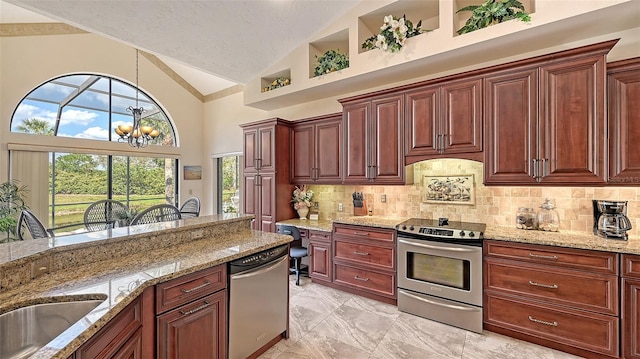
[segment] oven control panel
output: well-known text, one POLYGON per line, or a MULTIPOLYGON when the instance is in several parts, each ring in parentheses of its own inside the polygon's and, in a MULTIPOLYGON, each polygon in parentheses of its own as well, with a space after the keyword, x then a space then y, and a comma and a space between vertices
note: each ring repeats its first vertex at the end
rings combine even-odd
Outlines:
POLYGON ((483 238, 484 225, 482 224, 455 222, 447 223, 441 227, 436 225, 437 221, 434 221, 433 226, 429 222, 428 220, 411 220, 404 223, 398 224, 396 228, 399 234, 410 234, 417 237, 432 238, 438 238, 454 240, 482 240, 483 238))

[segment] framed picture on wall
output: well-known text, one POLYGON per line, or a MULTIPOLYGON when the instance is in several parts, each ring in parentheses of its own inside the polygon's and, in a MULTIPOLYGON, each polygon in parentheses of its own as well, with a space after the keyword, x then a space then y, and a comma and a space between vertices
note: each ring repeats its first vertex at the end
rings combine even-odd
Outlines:
POLYGON ((201 180, 202 178, 202 167, 200 166, 184 166, 184 180, 201 180))
POLYGON ((475 187, 473 174, 467 175, 432 176, 424 176, 423 185, 426 191, 425 202, 430 203, 453 204, 460 204, 475 205, 475 187))

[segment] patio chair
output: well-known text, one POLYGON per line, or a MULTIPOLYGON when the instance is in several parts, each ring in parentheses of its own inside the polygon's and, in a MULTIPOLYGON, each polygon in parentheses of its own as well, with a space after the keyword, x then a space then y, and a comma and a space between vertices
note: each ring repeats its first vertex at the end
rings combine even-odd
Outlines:
POLYGON ((181 216, 180 209, 172 205, 168 204, 160 204, 148 208, 142 211, 133 218, 130 225, 146 224, 153 223, 180 220, 181 216))
POLYGON ((88 206, 84 213, 84 222, 85 226, 88 231, 97 231, 115 227, 115 223, 119 220, 127 218, 128 209, 126 205, 116 200, 110 200, 102 200, 95 202, 88 206))
POLYGON ((184 202, 180 208, 181 217, 182 219, 187 218, 191 218, 198 217, 200 212, 200 202, 199 198, 195 197, 190 197, 184 202))
POLYGON ((24 228, 27 229, 32 239, 43 238, 48 238, 53 236, 53 233, 46 229, 42 223, 33 213, 28 210, 22 210, 17 225, 17 232, 19 240, 25 240, 24 233, 24 228))

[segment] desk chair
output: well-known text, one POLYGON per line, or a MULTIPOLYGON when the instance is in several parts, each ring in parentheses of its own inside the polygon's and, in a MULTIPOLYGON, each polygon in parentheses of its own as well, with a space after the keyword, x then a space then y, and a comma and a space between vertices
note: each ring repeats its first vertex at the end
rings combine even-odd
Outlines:
POLYGON ((290 268, 290 272, 296 274, 296 285, 299 285, 301 261, 303 257, 308 257, 308 252, 307 248, 302 246, 302 242, 300 233, 297 227, 293 226, 281 225, 279 228, 281 234, 291 235, 294 239, 294 241, 290 243, 290 257, 294 259, 294 268, 290 268))

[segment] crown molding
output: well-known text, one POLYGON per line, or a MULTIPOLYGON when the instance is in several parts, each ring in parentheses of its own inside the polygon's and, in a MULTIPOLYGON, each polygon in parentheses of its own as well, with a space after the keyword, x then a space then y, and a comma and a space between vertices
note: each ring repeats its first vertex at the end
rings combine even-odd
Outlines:
POLYGON ((205 100, 205 96, 196 89, 177 73, 156 56, 143 51, 139 51, 143 56, 167 75, 186 90, 202 102, 206 101, 205 100))
POLYGON ((244 91, 244 85, 242 84, 238 84, 233 86, 216 92, 208 95, 204 97, 204 102, 208 102, 212 101, 232 95, 244 91))
POLYGON ((78 28, 62 23, 10 23, 8 24, 0 24, 0 37, 34 36, 51 35, 86 34, 87 32, 78 28))

